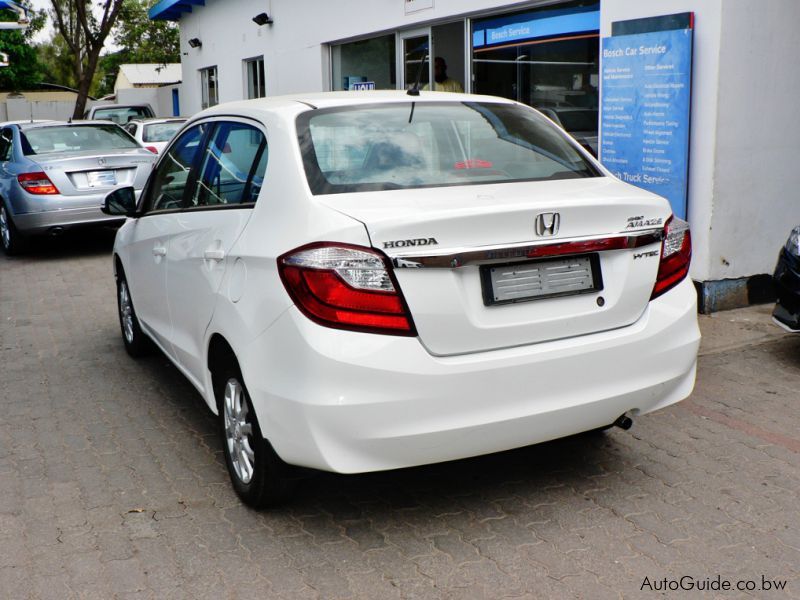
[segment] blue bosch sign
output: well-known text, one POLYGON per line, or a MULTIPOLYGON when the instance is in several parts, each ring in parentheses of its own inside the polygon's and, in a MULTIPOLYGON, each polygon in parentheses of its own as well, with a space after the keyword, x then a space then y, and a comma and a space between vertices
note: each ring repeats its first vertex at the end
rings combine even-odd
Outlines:
POLYGON ((573 35, 583 32, 596 31, 600 28, 599 10, 589 7, 581 7, 568 9, 542 10, 505 17, 487 19, 476 21, 473 28, 473 49, 497 44, 516 43, 529 40, 568 34, 573 35))
POLYGON ((607 37, 602 40, 602 65, 600 157, 604 165, 622 180, 661 195, 670 201, 674 214, 680 218, 686 218, 688 168, 692 34, 692 28, 677 29, 607 37))

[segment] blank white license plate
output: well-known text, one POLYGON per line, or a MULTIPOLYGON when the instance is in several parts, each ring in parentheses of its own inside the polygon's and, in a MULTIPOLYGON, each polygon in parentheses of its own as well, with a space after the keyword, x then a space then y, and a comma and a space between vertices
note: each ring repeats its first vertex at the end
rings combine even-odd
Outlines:
POLYGON ((116 175, 114 171, 96 171, 87 173, 87 179, 89 187, 114 187, 117 183, 116 175))
POLYGON ((484 297, 486 304, 496 304, 531 300, 548 297, 571 295, 602 289, 599 274, 599 265, 595 255, 557 259, 550 259, 505 265, 494 267, 483 267, 484 297))

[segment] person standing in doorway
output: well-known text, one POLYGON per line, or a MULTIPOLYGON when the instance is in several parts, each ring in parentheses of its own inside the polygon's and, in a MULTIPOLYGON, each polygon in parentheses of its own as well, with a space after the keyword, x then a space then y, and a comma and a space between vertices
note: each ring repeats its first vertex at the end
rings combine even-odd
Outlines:
POLYGON ((450 79, 447 75, 447 65, 444 57, 436 57, 434 61, 434 82, 431 88, 428 83, 423 86, 423 90, 430 90, 444 92, 450 92, 463 93, 463 86, 458 80, 450 79))

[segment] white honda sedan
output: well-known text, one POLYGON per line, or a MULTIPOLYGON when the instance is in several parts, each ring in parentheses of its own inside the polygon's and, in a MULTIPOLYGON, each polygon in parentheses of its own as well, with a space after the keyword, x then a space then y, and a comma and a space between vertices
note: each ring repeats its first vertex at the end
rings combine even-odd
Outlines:
POLYGON ((105 212, 131 217, 118 232, 113 252, 121 328, 126 349, 136 357, 154 343, 196 387, 218 419, 234 489, 248 505, 264 506, 284 499, 292 485, 293 465, 343 473, 393 469, 492 453, 616 424, 627 427, 631 418, 679 402, 693 390, 699 340, 695 290, 687 275, 692 250, 688 225, 672 216, 667 200, 617 180, 556 125, 531 108, 501 98, 443 93, 345 92, 254 100, 213 107, 195 116, 161 156, 137 205, 131 188, 118 188, 105 199, 105 212))

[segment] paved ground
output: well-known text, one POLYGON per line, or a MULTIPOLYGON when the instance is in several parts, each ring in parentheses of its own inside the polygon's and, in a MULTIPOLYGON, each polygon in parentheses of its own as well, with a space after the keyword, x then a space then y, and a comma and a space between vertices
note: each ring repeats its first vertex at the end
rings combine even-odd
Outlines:
MULTIPOLYGON (((136 363, 127 357, 120 342, 108 255, 112 237, 100 234, 83 241, 48 243, 31 257, 0 260, 0 598, 480 598, 655 597, 680 576, 756 582, 752 597, 800 597, 800 416, 797 406, 800 383, 800 338, 783 335, 768 322, 768 306, 701 317, 705 337, 696 390, 690 401, 638 420, 631 431, 579 437, 474 460, 370 476, 321 475, 302 484, 295 504, 280 511, 256 513, 244 508, 230 489, 212 419, 189 384, 159 355, 136 363), (762 580, 789 580, 785 591, 761 591, 762 580)), ((723 591, 712 595, 727 598, 743 594, 723 591)))

